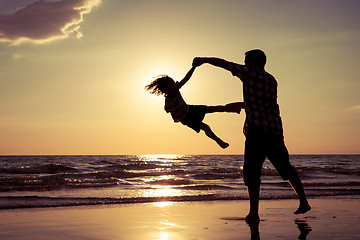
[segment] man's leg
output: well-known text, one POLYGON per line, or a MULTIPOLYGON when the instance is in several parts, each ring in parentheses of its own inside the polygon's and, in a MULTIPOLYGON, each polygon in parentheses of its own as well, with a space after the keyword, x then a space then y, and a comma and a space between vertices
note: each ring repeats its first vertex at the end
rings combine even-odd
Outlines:
POLYGON ((254 184, 256 185, 251 185, 247 186, 248 193, 250 205, 250 209, 248 214, 245 218, 246 221, 249 222, 256 222, 260 221, 259 214, 259 202, 260 196, 260 184, 254 184))
POLYGON ((311 209, 310 205, 308 203, 304 189, 300 178, 295 168, 291 164, 289 160, 289 156, 288 151, 283 141, 278 141, 279 144, 276 144, 276 140, 270 142, 275 144, 271 144, 268 156, 269 159, 274 166, 282 177, 288 180, 293 189, 297 195, 299 200, 299 208, 293 213, 297 214, 301 214, 305 213, 311 209))
POLYGON ((230 145, 229 144, 225 142, 215 135, 211 129, 207 124, 203 123, 202 122, 201 128, 209 138, 214 139, 212 140, 216 141, 219 146, 225 149, 226 148, 230 145))
POLYGON ((265 160, 266 156, 263 150, 263 140, 262 136, 254 132, 249 131, 245 143, 245 148, 244 159, 243 174, 244 182, 247 187, 249 199, 250 207, 249 214, 244 218, 248 222, 257 222, 260 220, 259 215, 260 185, 261 181, 261 172, 262 166, 265 160))
POLYGON ((299 208, 293 213, 296 214, 301 214, 305 213, 311 209, 310 205, 308 203, 305 192, 304 191, 303 185, 299 176, 296 170, 294 168, 294 172, 293 175, 289 177, 289 182, 292 187, 296 193, 299 199, 299 208))

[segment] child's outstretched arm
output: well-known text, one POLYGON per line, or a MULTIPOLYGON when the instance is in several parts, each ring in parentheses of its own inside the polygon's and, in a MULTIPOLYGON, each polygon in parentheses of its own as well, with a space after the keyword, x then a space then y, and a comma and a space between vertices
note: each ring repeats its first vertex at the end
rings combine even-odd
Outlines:
POLYGON ((196 67, 193 66, 188 72, 185 76, 179 83, 178 87, 181 88, 191 77, 196 67))
POLYGON ((222 68, 226 70, 231 71, 232 69, 232 63, 220 58, 212 57, 196 57, 193 59, 193 63, 192 65, 197 67, 200 66, 205 63, 211 64, 211 65, 222 68))

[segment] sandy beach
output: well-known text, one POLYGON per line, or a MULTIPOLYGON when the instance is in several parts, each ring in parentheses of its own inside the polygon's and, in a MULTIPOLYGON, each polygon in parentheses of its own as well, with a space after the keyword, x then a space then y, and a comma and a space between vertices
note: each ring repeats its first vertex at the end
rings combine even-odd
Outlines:
POLYGON ((257 239, 360 239, 359 225, 360 221, 360 199, 343 199, 330 198, 326 199, 309 199, 313 208, 308 214, 296 216, 293 212, 297 206, 297 200, 261 200, 260 211, 262 220, 258 226, 249 226, 243 219, 248 210, 248 200, 232 201, 188 202, 170 202, 135 204, 67 207, 1 210, 0 229, 0 239, 14 240, 19 239, 70 239, 93 240, 97 239, 148 240, 202 239, 206 240, 257 239))

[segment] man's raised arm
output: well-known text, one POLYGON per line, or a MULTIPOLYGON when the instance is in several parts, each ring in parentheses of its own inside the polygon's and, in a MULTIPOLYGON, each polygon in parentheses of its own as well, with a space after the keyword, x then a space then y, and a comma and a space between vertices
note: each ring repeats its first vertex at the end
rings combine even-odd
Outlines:
POLYGON ((220 58, 210 57, 195 57, 193 60, 193 66, 196 67, 197 67, 205 63, 211 64, 211 65, 219 67, 229 71, 231 71, 232 64, 229 62, 225 60, 220 58))

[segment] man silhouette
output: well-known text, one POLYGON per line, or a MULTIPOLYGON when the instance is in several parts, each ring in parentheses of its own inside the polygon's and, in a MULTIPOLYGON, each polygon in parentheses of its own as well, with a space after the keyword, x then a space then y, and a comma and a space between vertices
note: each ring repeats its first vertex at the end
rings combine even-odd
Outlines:
POLYGON ((277 81, 273 76, 265 71, 266 55, 262 50, 256 49, 245 52, 245 65, 229 62, 223 59, 211 57, 196 57, 193 61, 193 66, 197 67, 205 63, 222 68, 229 71, 243 82, 243 94, 245 105, 246 118, 244 126, 244 133, 246 137, 245 146, 243 173, 244 182, 247 187, 250 203, 250 210, 245 219, 248 222, 260 221, 258 212, 259 208, 260 181, 262 165, 267 157, 284 180, 288 180, 299 198, 299 208, 293 213, 298 214, 305 213, 311 209, 306 197, 301 180, 295 168, 290 164, 288 152, 284 142, 282 122, 280 115, 279 107, 277 103, 277 81))

